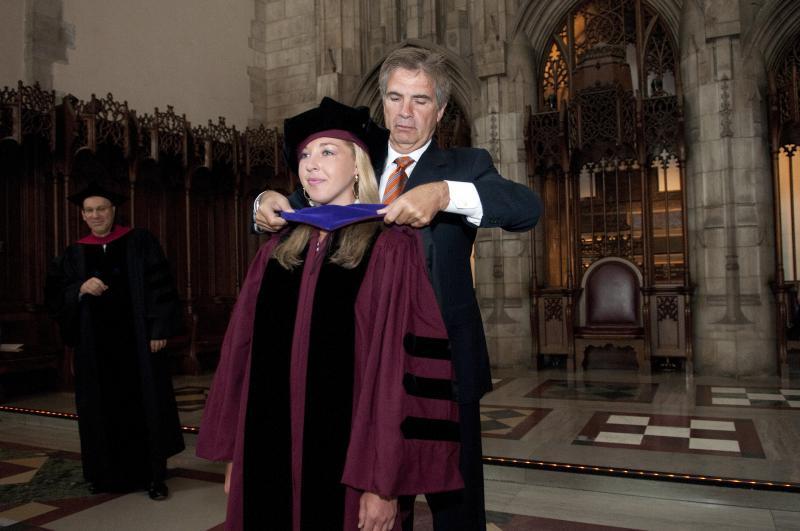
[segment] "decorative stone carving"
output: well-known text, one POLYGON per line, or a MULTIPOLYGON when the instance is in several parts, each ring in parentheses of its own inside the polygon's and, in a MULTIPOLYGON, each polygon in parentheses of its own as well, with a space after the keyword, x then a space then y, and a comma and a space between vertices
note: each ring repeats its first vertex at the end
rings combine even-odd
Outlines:
POLYGON ((733 111, 730 96, 729 78, 723 77, 720 84, 720 137, 733 137, 732 121, 733 117, 733 111))

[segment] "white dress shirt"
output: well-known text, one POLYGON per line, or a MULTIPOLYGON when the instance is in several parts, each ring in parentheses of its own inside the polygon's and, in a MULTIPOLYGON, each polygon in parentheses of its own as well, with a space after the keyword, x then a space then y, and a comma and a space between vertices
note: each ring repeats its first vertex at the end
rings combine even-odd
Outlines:
MULTIPOLYGON (((445 180, 449 189, 450 201, 445 211, 451 213, 462 215, 466 217, 468 222, 479 227, 483 215, 482 204, 476 188, 473 183, 445 180)), ((379 190, 379 197, 383 197, 388 178, 397 166, 394 161, 399 157, 404 156, 410 157, 415 161, 405 168, 406 175, 410 178, 417 162, 433 141, 429 140, 424 146, 408 154, 397 153, 389 143, 385 168, 380 177, 379 190)))

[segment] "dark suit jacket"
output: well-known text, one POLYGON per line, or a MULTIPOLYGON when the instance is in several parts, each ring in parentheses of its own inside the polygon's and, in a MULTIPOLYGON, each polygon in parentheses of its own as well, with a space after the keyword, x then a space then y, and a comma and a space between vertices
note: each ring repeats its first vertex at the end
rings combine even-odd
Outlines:
MULTIPOLYGON (((463 215, 440 212, 428 227, 422 229, 428 270, 450 338, 457 383, 459 403, 477 402, 492 387, 488 354, 481 316, 473 285, 470 258, 477 230, 463 215)), ((523 231, 531 229, 537 223, 542 207, 538 194, 525 186, 505 179, 499 175, 487 150, 471 148, 454 148, 441 151, 433 141, 416 164, 406 186, 406 190, 427 183, 444 180, 471 182, 476 186, 483 207, 482 228, 501 228, 511 231, 523 231)), ((308 206, 300 189, 288 199, 295 209, 308 206)))

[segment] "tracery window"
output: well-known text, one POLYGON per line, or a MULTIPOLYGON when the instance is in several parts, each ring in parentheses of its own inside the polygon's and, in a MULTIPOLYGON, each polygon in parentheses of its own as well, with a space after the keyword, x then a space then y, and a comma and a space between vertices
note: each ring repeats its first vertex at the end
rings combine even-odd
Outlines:
POLYGON ((780 249, 780 258, 779 267, 782 267, 782 280, 786 282, 797 282, 800 274, 800 260, 798 256, 800 229, 800 151, 798 147, 800 143, 800 36, 786 51, 772 75, 773 85, 772 103, 774 108, 771 123, 774 130, 773 138, 777 139, 777 144, 772 147, 777 153, 777 167, 776 184, 779 234, 777 239, 780 249))
POLYGON ((774 213, 775 230, 776 262, 773 287, 777 304, 778 361, 781 374, 788 374, 788 350, 800 348, 800 327, 795 318, 798 302, 798 288, 800 284, 800 148, 800 66, 800 34, 787 47, 769 72, 771 109, 770 116, 773 162, 774 213))
POLYGON ((675 47, 671 32, 656 12, 640 0, 596 0, 583 2, 567 16, 547 44, 540 65, 538 106, 533 112, 528 129, 529 158, 534 159, 532 171, 539 176, 546 205, 547 245, 543 283, 550 286, 567 286, 570 275, 574 284, 593 261, 606 256, 626 257, 638 266, 652 284, 685 284, 685 239, 679 92, 675 47), (570 235, 556 234, 564 225, 574 227, 570 235), (570 264, 564 256, 574 257, 570 264))
POLYGON ((587 306, 582 287, 588 275, 600 261, 623 261, 635 269, 639 288, 637 298, 627 301, 635 308, 641 328, 619 333, 621 340, 633 341, 640 349, 640 368, 648 366, 651 357, 684 358, 688 371, 691 363, 691 285, 687 264, 686 194, 682 129, 682 100, 675 39, 667 22, 643 0, 585 0, 568 13, 547 41, 538 64, 537 92, 525 130, 530 182, 540 191, 544 202, 544 214, 535 244, 532 286, 532 327, 535 332, 534 353, 564 355, 577 368, 584 358, 585 331, 587 306))

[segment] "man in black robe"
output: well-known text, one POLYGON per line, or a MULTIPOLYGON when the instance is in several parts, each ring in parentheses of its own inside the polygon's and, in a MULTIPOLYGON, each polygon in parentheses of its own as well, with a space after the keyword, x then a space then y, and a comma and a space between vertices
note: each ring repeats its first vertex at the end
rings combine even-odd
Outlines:
POLYGON ((75 349, 75 389, 84 476, 95 492, 118 492, 146 488, 152 500, 163 500, 169 495, 165 480, 167 458, 183 450, 184 445, 164 347, 167 339, 175 335, 180 323, 180 305, 170 270, 157 239, 146 230, 124 227, 114 223, 116 207, 124 198, 94 183, 71 197, 70 201, 80 206, 82 216, 91 233, 67 248, 63 256, 55 260, 48 277, 46 299, 52 315, 59 323, 64 341, 75 349))

